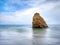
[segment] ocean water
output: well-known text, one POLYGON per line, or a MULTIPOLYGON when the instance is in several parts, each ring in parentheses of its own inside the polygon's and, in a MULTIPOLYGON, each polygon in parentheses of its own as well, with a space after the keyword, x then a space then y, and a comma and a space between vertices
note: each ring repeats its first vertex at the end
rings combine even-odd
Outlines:
POLYGON ((47 29, 43 28, 44 29, 40 28, 32 28, 31 25, 0 25, 0 45, 60 45, 60 25, 49 25, 49 28, 45 28, 47 29))

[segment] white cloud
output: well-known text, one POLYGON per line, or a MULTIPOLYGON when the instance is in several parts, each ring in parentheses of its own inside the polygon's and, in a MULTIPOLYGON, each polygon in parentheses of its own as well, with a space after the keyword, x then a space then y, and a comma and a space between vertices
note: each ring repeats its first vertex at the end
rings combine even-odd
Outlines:
MULTIPOLYGON (((0 15, 0 22, 3 22, 7 24, 8 23, 8 24, 11 23, 11 24, 31 24, 32 23, 32 16, 34 15, 35 12, 39 12, 43 18, 43 16, 47 23, 54 23, 55 22, 54 19, 51 19, 55 17, 51 17, 52 15, 50 15, 50 12, 48 16, 48 12, 56 7, 56 6, 59 5, 60 3, 58 2, 55 3, 55 2, 45 3, 45 4, 41 4, 40 6, 39 3, 38 4, 39 0, 34 0, 27 5, 32 5, 33 7, 32 8, 26 9, 25 10, 20 10, 15 12, 3 12, 3 13, 1 13, 1 15, 0 15), (34 5, 37 5, 37 6, 34 6, 34 5), (35 4, 35 2, 37 3, 35 4), (30 3, 32 3, 30 4, 30 3), (32 4, 33 3, 33 4, 32 4)), ((44 2, 45 0, 42 1, 41 2, 44 2)), ((12 3, 15 3, 15 2, 12 2, 12 3)), ((25 2, 26 4, 27 2, 25 2)), ((16 0, 15 0, 16 1, 16 0)))
POLYGON ((45 2, 46 0, 27 0, 27 1, 24 1, 24 0, 7 0, 7 2, 4 4, 5 5, 4 8, 5 10, 15 10, 16 9, 16 7, 14 7, 16 4, 17 6, 22 6, 22 5, 25 6, 26 5, 31 7, 36 7, 40 5, 40 3, 42 3, 45 2), (12 6, 13 4, 14 6, 12 6), (14 5, 15 4, 15 5, 14 5))
POLYGON ((47 0, 8 0, 8 3, 14 4, 14 3, 19 5, 23 4, 34 5, 42 3, 46 1, 47 0))
POLYGON ((0 18, 0 22, 2 22, 14 24, 31 24, 32 20, 32 17, 35 12, 39 10, 36 8, 31 8, 29 9, 28 9, 20 11, 12 12, 8 13, 8 12, 1 13, 0 18))

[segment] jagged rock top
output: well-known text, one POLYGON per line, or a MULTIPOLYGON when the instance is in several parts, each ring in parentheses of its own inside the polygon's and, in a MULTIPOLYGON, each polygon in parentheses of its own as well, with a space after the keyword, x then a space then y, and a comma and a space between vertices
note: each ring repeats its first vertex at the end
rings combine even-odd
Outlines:
POLYGON ((32 26, 32 27, 37 28, 47 28, 48 27, 45 21, 40 15, 39 13, 35 13, 33 17, 32 26))

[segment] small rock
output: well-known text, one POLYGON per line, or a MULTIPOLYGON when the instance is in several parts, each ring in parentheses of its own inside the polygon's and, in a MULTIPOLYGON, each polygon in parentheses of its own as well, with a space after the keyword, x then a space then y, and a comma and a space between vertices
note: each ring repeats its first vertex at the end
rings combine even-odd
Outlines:
POLYGON ((40 15, 39 13, 35 13, 33 17, 32 26, 34 28, 47 28, 48 27, 45 21, 40 15))

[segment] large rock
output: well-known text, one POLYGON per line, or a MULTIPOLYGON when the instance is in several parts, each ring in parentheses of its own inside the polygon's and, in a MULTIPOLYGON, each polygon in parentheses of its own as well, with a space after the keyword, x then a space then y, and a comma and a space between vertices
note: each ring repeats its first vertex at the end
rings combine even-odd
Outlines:
POLYGON ((35 28, 47 28, 48 27, 45 21, 40 15, 39 13, 35 13, 33 17, 32 27, 35 28))

